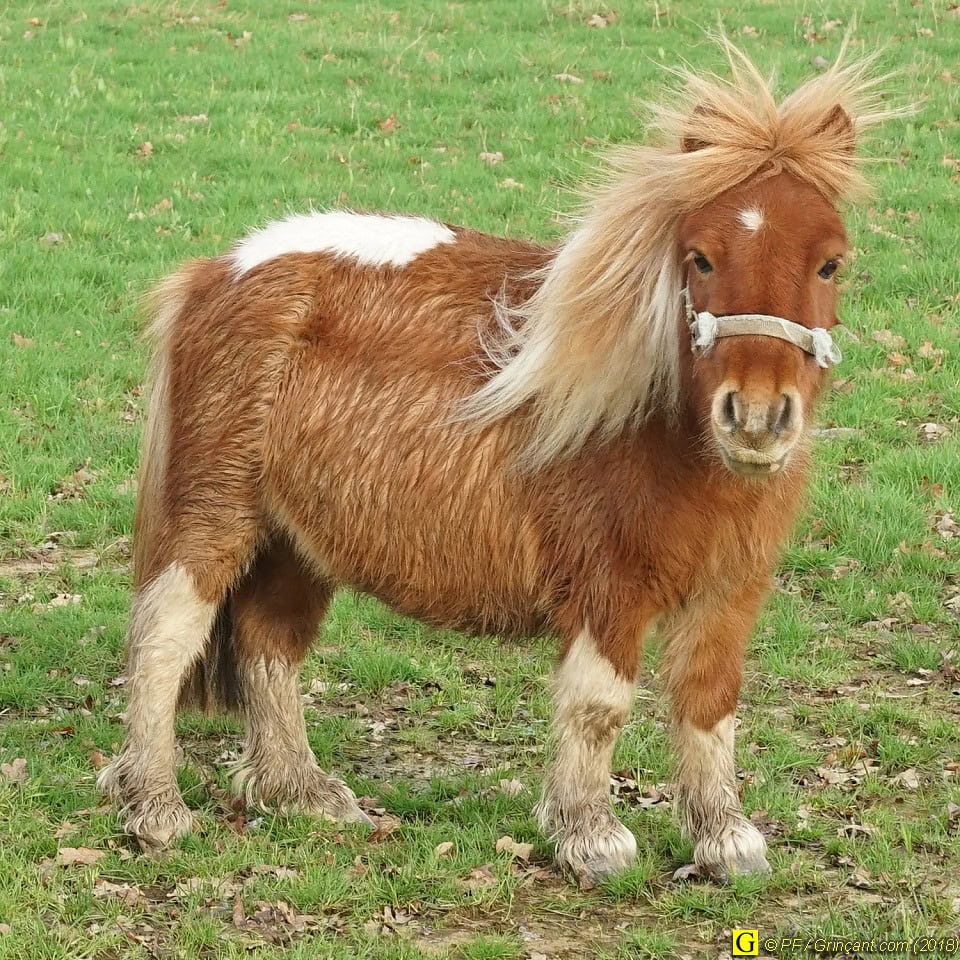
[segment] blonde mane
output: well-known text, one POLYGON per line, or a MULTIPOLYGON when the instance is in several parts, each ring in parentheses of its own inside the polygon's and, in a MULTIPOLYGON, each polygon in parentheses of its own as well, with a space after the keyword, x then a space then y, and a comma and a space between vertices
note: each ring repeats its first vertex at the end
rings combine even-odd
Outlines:
POLYGON ((777 104, 771 85, 743 53, 721 36, 731 71, 729 80, 678 69, 683 86, 674 103, 652 107, 652 127, 658 134, 654 143, 614 151, 601 184, 590 190, 583 214, 543 273, 536 293, 525 304, 496 304, 502 334, 496 343, 485 346, 498 369, 494 376, 464 403, 463 416, 480 424, 492 424, 530 402, 535 422, 525 461, 532 468, 577 450, 594 431, 608 438, 657 409, 674 412, 679 402, 678 312, 680 308, 682 276, 675 247, 678 224, 685 215, 758 174, 787 172, 815 186, 833 202, 861 196, 866 186, 852 149, 863 130, 905 111, 883 107, 876 89, 883 79, 869 75, 875 57, 843 65, 846 42, 834 65, 777 104))

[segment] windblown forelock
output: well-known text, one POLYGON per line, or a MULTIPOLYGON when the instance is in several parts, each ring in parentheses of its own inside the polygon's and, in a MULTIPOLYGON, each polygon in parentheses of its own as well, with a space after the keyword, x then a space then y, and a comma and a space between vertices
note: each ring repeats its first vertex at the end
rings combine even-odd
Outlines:
POLYGON ((812 185, 833 203, 863 194, 866 185, 853 152, 853 138, 874 125, 906 111, 882 107, 876 88, 882 79, 869 76, 874 57, 843 66, 841 60, 777 104, 771 85, 730 41, 720 37, 732 70, 728 80, 681 70, 683 88, 673 103, 651 107, 655 143, 615 150, 609 156, 598 185, 586 188, 583 213, 542 276, 542 284, 526 304, 498 304, 505 337, 488 351, 498 372, 464 404, 461 414, 482 424, 493 422, 531 402, 535 424, 525 456, 526 466, 535 467, 577 450, 592 433, 610 437, 656 409, 670 412, 678 408, 680 384, 677 323, 683 278, 676 256, 677 229, 684 216, 750 179, 784 171, 812 185))

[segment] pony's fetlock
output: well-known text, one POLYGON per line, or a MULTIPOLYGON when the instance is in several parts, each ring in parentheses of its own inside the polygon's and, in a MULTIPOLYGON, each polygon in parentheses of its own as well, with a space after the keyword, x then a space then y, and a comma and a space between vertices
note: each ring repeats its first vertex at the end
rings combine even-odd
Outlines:
POLYGON ((765 839, 755 825, 744 817, 736 817, 725 822, 719 831, 699 838, 695 846, 694 861, 701 873, 726 882, 733 876, 747 874, 767 874, 771 870, 766 858, 767 847, 765 839))
POLYGON ((97 788, 119 805, 124 815, 123 828, 146 852, 166 848, 178 837, 190 832, 193 822, 192 814, 184 803, 176 782, 149 783, 140 769, 132 764, 127 753, 123 753, 100 771, 97 781, 97 788))
POLYGON ((343 781, 326 773, 310 758, 297 767, 265 769, 248 761, 242 761, 235 774, 233 787, 236 794, 246 799, 248 804, 284 813, 301 813, 340 823, 360 823, 373 828, 374 823, 360 808, 354 793, 343 781))
POLYGON ((631 866, 637 858, 637 844, 634 835, 625 827, 608 807, 600 807, 561 817, 551 816, 545 804, 541 804, 537 812, 543 829, 548 829, 554 824, 553 834, 556 840, 556 860, 561 869, 569 871, 584 889, 593 886, 610 876, 631 866))
POLYGON ((153 851, 165 849, 175 840, 191 831, 193 824, 193 816, 183 801, 178 788, 174 786, 127 805, 124 826, 125 832, 136 839, 141 848, 146 851, 153 851))

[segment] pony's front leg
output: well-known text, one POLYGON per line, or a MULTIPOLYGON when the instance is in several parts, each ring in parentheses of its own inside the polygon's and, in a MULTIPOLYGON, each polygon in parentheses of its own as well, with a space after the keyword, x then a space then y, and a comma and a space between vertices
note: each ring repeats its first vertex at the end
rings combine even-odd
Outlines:
POLYGON ((744 648, 764 591, 758 587, 719 601, 713 608, 698 602, 664 622, 662 630, 666 644, 665 677, 672 701, 674 734, 678 756, 677 781, 682 827, 694 844, 694 863, 703 873, 724 880, 735 874, 769 872, 764 837, 743 812, 739 798, 734 751, 735 712, 741 684, 744 648))
MULTIPOLYGON (((637 850, 635 838, 613 813, 609 797, 611 764, 618 735, 628 718, 634 697, 635 664, 629 677, 620 674, 586 629, 567 648, 554 681, 554 759, 546 777, 543 796, 536 810, 541 827, 557 840, 556 858, 560 866, 571 871, 582 884, 589 885, 634 863, 637 850)), ((631 662, 637 659, 631 650, 631 662)))

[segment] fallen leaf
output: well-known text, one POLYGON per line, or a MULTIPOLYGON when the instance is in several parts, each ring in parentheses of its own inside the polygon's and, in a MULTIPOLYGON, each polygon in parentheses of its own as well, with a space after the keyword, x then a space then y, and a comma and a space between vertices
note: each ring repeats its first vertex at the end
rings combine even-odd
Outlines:
POLYGON ((843 837, 854 838, 858 836, 871 837, 874 831, 872 827, 862 824, 852 822, 837 829, 837 837, 843 837))
POLYGON ((497 877, 492 873, 491 864, 485 864, 471 870, 467 877, 460 882, 467 890, 474 891, 497 884, 497 877))
POLYGON ((123 883, 119 884, 98 877, 94 884, 93 894, 96 899, 117 899, 130 906, 136 906, 144 899, 140 889, 136 884, 123 883))
POLYGON ((916 768, 909 768, 892 778, 892 783, 902 786, 906 789, 911 790, 917 790, 920 786, 920 780, 916 768))
POLYGON ((105 851, 101 851, 85 847, 75 848, 63 847, 58 850, 55 862, 61 866, 71 866, 76 865, 83 866, 95 864, 106 855, 105 851))
POLYGON ((618 17, 615 11, 611 10, 605 14, 595 13, 586 22, 588 27, 602 29, 617 21, 618 17))
POLYGON ((858 866, 847 880, 848 885, 852 886, 858 889, 867 890, 874 889, 876 884, 870 872, 866 869, 858 866))
POLYGON ((500 779, 499 784, 500 792, 509 797, 514 797, 519 795, 525 789, 523 783, 515 779, 500 779))
POLYGON ((907 341, 901 336, 888 329, 873 330, 872 339, 879 343, 883 346, 890 350, 906 347, 907 341))
POLYGON ((568 73, 563 72, 553 75, 554 79, 560 82, 574 84, 582 84, 583 80, 579 77, 568 73))
POLYGON ((25 337, 14 331, 11 334, 11 339, 14 345, 19 348, 28 347, 33 345, 34 341, 32 338, 25 337))
POLYGON ((390 133, 398 129, 400 125, 397 120, 396 114, 392 114, 387 118, 378 122, 379 129, 385 133, 390 133))
POLYGON ((27 768, 27 762, 25 758, 16 758, 10 763, 0 764, 0 773, 8 782, 23 782, 27 780, 29 776, 27 768))
POLYGON ((376 818, 376 829, 368 835, 367 839, 369 843, 376 843, 381 841, 392 834, 400 824, 400 820, 388 814, 384 814, 376 818))
POLYGON ((509 836, 504 836, 497 840, 495 848, 497 853, 501 853, 505 852, 512 856, 524 861, 528 861, 535 845, 531 843, 519 843, 509 836))
POLYGON ((951 432, 949 428, 943 425, 931 422, 921 424, 920 431, 921 437, 928 442, 937 442, 945 437, 949 437, 951 432))

